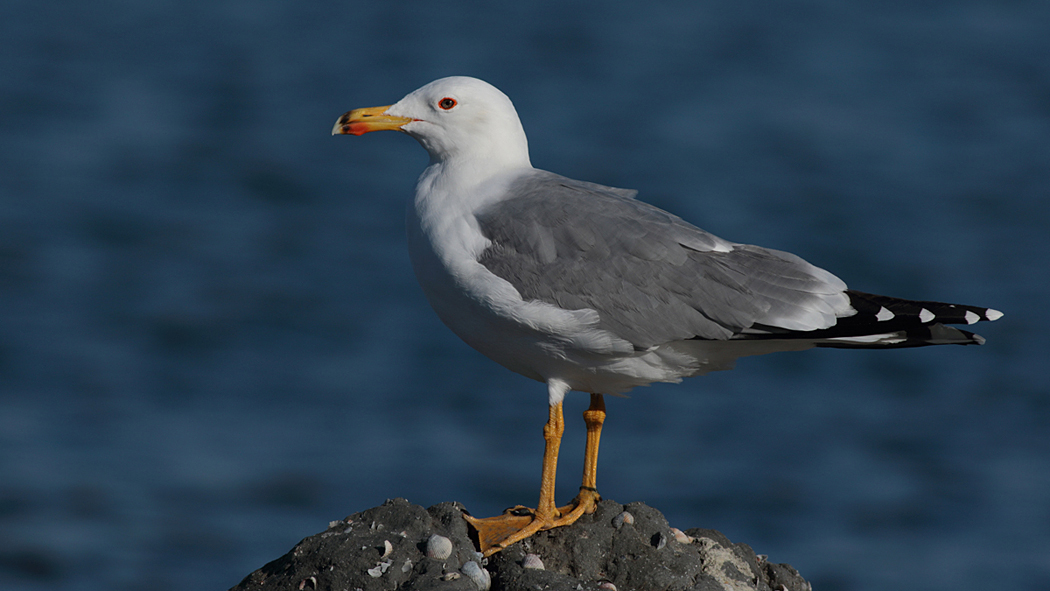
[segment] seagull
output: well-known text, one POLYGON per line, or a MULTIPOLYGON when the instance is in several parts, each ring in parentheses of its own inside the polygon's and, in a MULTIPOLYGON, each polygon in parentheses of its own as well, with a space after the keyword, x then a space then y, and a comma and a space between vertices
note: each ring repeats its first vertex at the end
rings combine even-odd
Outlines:
POLYGON ((820 347, 880 349, 949 344, 983 344, 983 337, 948 325, 997 320, 1003 313, 989 308, 893 298, 852 290, 838 277, 787 252, 726 241, 635 197, 637 192, 572 179, 531 167, 526 136, 511 100, 495 87, 474 77, 447 77, 429 83, 392 105, 352 110, 338 118, 332 134, 361 135, 372 131, 397 130, 415 138, 429 154, 430 162, 420 177, 407 216, 409 254, 416 276, 438 317, 466 343, 510 370, 546 384, 549 405, 539 502, 535 510, 518 505, 493 518, 464 517, 477 531, 481 551, 488 556, 538 532, 568 525, 594 510, 599 499, 596 481, 598 446, 606 413, 603 396, 658 382, 680 382, 683 378, 731 368, 739 357, 820 347), (583 477, 578 497, 558 508, 554 499, 557 460, 564 427, 562 400, 570 389, 590 394, 590 407, 583 413, 587 431, 583 477))

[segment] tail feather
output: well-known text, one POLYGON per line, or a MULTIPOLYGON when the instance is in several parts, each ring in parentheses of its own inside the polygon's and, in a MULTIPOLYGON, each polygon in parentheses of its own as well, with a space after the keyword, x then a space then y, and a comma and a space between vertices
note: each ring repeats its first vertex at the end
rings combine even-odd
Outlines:
POLYGON ((857 311, 853 315, 840 318, 833 327, 812 331, 793 331, 767 326, 754 326, 759 331, 740 335, 742 339, 803 339, 812 341, 815 346, 841 348, 899 348, 946 344, 983 344, 986 340, 979 335, 947 325, 952 324, 973 324, 980 321, 994 321, 1003 316, 998 310, 974 306, 927 301, 914 301, 847 290, 851 306, 857 311))
POLYGON ((851 290, 847 290, 851 305, 857 310, 857 315, 840 320, 840 324, 851 320, 870 321, 873 316, 879 323, 899 317, 906 322, 918 321, 924 324, 934 323, 947 324, 973 324, 980 321, 994 321, 1001 317, 1002 313, 993 309, 966 305, 927 301, 915 301, 877 295, 851 290))

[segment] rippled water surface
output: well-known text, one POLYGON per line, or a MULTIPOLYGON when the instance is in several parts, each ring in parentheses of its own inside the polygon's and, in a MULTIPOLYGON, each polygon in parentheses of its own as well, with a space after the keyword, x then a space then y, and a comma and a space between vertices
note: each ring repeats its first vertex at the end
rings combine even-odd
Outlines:
MULTIPOLYGON (((333 520, 401 495, 422 506, 457 499, 479 516, 536 500, 545 410, 544 386, 511 373, 469 349, 438 322, 414 281, 404 245, 403 210, 427 156, 414 141, 397 133, 331 138, 330 125, 349 108, 387 104, 436 77, 460 73, 488 79, 514 99, 528 133, 534 165, 577 178, 641 190, 640 196, 730 240, 794 251, 864 291, 992 306, 1007 316, 980 329, 988 345, 884 352, 810 351, 743 360, 735 371, 640 390, 610 402, 598 481, 606 498, 651 503, 677 527, 708 526, 798 569, 822 590, 1050 588, 1050 386, 1046 376, 1050 243, 1050 9, 1046 2, 699 3, 533 2, 495 8, 479 3, 188 2, 9 3, 0 12, 0 403, 0 587, 7 589, 224 589, 333 520)), ((573 496, 582 460, 584 396, 571 395, 558 497, 573 496)))

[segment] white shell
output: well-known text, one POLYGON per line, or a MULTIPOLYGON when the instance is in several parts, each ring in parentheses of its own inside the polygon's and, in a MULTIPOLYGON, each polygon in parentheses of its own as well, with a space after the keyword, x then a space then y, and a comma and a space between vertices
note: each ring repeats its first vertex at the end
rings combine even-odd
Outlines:
POLYGON ((680 543, 687 544, 693 543, 694 539, 677 528, 671 528, 671 532, 676 541, 680 543))
POLYGON ((487 570, 483 569, 478 563, 471 561, 463 565, 461 571, 475 583, 479 591, 488 591, 491 586, 491 577, 487 570))
POLYGON ((428 539, 426 553, 428 557, 443 560, 447 559, 452 554, 453 545, 450 539, 444 536, 434 534, 428 539))

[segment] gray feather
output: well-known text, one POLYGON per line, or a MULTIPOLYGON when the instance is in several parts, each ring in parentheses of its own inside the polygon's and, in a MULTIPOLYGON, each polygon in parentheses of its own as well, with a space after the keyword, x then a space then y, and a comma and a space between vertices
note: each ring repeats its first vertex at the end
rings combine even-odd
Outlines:
POLYGON ((525 299, 543 301, 567 309, 592 308, 600 314, 600 326, 631 342, 638 349, 691 338, 727 340, 756 324, 793 328, 792 320, 821 305, 831 311, 833 301, 846 287, 837 278, 793 255, 753 246, 735 245, 726 253, 727 243, 665 211, 633 199, 633 192, 574 180, 537 170, 517 180, 508 190, 509 197, 480 211, 477 216, 482 232, 492 243, 478 259, 487 269, 511 283, 525 299))

